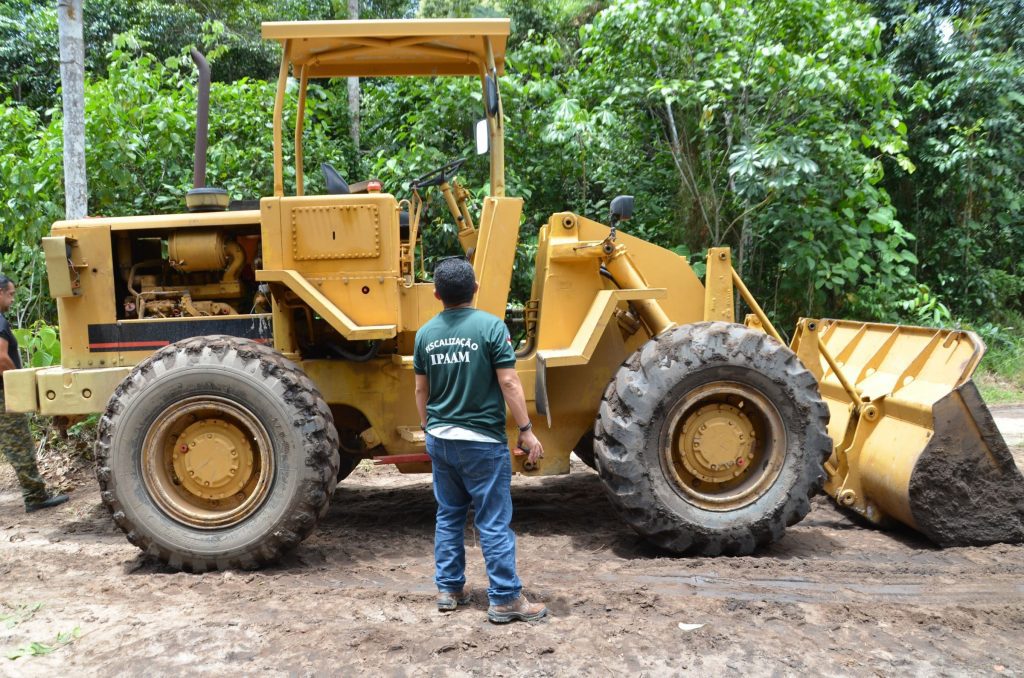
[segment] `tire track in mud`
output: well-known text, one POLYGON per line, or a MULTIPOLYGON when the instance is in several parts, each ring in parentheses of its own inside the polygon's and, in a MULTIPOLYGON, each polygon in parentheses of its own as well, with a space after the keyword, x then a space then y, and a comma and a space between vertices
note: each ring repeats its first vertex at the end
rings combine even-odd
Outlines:
POLYGON ((734 578, 698 574, 686 576, 656 575, 639 575, 628 577, 613 575, 599 575, 598 579, 614 584, 648 585, 652 591, 663 595, 776 602, 781 603, 901 603, 918 605, 981 604, 1001 604, 1024 603, 1024 584, 1012 581, 978 584, 962 581, 938 586, 913 580, 887 583, 869 583, 849 581, 817 581, 801 578, 734 578))

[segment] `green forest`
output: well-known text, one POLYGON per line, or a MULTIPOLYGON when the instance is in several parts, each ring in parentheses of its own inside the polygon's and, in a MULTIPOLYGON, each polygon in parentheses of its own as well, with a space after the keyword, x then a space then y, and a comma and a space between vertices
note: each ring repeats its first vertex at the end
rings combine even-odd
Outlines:
MULTIPOLYGON (((515 0, 372 0, 359 3, 360 19, 510 16, 513 25, 503 79, 508 193, 526 199, 513 294, 522 302, 529 289, 537 231, 551 213, 568 210, 606 222, 610 200, 620 193, 636 196, 635 216, 624 229, 687 256, 699 275, 707 247, 731 245, 735 266, 778 327, 790 329, 801 315, 968 328, 981 333, 989 347, 987 397, 992 401, 1018 399, 1024 380, 1024 95, 1024 3, 1019 0, 872 0, 627 0, 606 2, 515 0)), ((85 0, 88 214, 111 216, 182 211, 191 184, 197 75, 187 50, 201 48, 213 66, 208 182, 244 200, 272 193, 271 115, 279 48, 260 39, 261 21, 348 19, 349 3, 335 0, 141 0, 85 0)), ((0 4, 0 187, 0 269, 21 283, 12 323, 34 334, 36 346, 52 346, 55 308, 47 293, 39 240, 64 213, 61 106, 55 1, 3 0, 0 4)), ((379 178, 388 192, 407 198, 409 179, 454 157, 469 157, 460 180, 481 196, 488 188, 487 158, 475 156, 472 127, 481 114, 479 83, 471 78, 362 79, 358 148, 352 138, 346 81, 312 85, 304 145, 308 192, 317 191, 320 162, 330 162, 351 179, 379 178)), ((457 252, 455 229, 439 200, 433 201, 426 248, 431 258, 457 252)))

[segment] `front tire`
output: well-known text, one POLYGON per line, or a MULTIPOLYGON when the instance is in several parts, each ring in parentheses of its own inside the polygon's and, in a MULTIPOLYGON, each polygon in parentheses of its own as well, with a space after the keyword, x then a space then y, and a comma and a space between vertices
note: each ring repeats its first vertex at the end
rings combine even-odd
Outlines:
POLYGON ((827 433, 828 410, 820 396, 816 380, 789 349, 764 334, 734 324, 706 322, 675 328, 646 343, 623 364, 606 390, 595 427, 597 467, 613 505, 635 530, 658 546, 677 553, 745 555, 781 537, 786 527, 801 520, 810 510, 809 498, 820 490, 825 478, 823 464, 833 449, 827 433))
POLYGON ((337 482, 339 468, 338 439, 330 410, 309 378, 279 352, 250 340, 225 336, 209 336, 185 340, 163 348, 135 367, 115 391, 99 424, 96 457, 102 499, 131 543, 174 568, 200 572, 211 569, 254 568, 274 561, 309 535, 324 512, 337 482))

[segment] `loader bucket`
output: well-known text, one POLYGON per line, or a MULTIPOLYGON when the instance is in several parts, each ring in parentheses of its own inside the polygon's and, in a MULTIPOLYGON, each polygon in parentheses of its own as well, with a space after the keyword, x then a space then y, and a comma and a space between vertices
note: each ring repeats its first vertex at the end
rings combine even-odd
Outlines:
POLYGON ((829 433, 834 442, 833 454, 826 464, 826 492, 840 504, 881 526, 894 519, 920 532, 941 546, 972 545, 1024 541, 1024 479, 971 378, 985 350, 983 342, 972 332, 832 320, 800 320, 791 346, 819 382, 821 393, 830 410, 829 433))

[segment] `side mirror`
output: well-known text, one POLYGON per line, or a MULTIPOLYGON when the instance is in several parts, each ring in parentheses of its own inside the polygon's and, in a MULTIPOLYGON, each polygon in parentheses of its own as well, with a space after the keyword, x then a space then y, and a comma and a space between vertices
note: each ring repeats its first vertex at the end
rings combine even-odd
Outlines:
POLYGON ((621 221, 626 221, 630 219, 632 215, 634 207, 634 196, 630 195, 619 195, 613 199, 610 206, 611 214, 611 221, 614 223, 621 221))
POLYGON ((488 116, 494 116, 498 114, 499 108, 499 98, 497 82, 493 76, 489 74, 485 76, 485 109, 488 116))
POLYGON ((489 149, 489 127, 487 119, 482 119, 477 122, 475 129, 476 149, 478 155, 486 154, 489 149))

